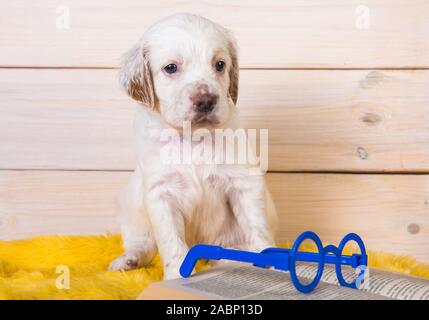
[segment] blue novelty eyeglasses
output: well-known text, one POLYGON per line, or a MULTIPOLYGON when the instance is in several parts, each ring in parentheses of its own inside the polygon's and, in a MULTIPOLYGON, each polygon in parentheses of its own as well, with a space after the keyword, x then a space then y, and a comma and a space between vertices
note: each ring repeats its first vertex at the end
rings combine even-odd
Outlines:
POLYGON ((322 276, 325 264, 334 264, 337 278, 341 286, 352 288, 356 289, 358 280, 362 282, 368 261, 365 247, 363 241, 357 234, 353 233, 348 234, 343 238, 338 247, 331 245, 323 247, 321 240, 314 232, 306 231, 297 238, 292 249, 276 248, 267 248, 259 253, 237 250, 223 248, 219 246, 199 244, 192 247, 185 258, 180 268, 180 273, 182 277, 189 277, 196 264, 199 259, 219 260, 223 259, 233 261, 253 263, 254 266, 261 267, 273 267, 278 270, 289 271, 291 279, 296 289, 304 293, 310 293, 318 284, 322 276), (297 261, 318 263, 318 268, 315 278, 308 284, 302 284, 299 280, 297 275, 295 266, 297 261), (360 269, 356 279, 348 283, 344 278, 342 272, 342 266, 349 266, 360 269), (360 254, 342 255, 343 249, 349 241, 355 241, 358 245, 360 249, 360 254), (317 252, 303 252, 298 250, 303 241, 308 239, 313 240, 317 247, 317 252))

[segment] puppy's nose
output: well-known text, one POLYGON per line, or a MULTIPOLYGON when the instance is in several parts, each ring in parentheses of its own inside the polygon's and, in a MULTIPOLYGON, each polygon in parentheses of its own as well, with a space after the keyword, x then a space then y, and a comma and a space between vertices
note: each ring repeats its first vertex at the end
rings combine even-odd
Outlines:
POLYGON ((208 113, 212 111, 217 102, 218 98, 218 96, 206 92, 204 93, 200 93, 195 96, 194 95, 193 102, 194 106, 197 112, 202 113, 208 113))

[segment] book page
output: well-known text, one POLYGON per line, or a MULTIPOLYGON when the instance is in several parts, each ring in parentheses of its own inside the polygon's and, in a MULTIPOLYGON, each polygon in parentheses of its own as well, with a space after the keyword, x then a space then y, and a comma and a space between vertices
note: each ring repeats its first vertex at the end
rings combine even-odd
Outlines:
MULTIPOLYGON (((391 272, 375 268, 369 268, 368 274, 366 274, 364 282, 361 291, 368 292, 390 298, 404 300, 429 300, 429 279, 415 277, 395 272, 391 272)), ((326 265, 321 281, 331 284, 339 285, 334 267, 326 265)), ((317 269, 315 265, 297 266, 297 274, 302 277, 312 279, 317 269)), ((355 270, 349 267, 343 267, 343 275, 346 281, 349 282, 356 278, 355 270)))
MULTIPOLYGON (((166 286, 172 289, 208 299, 263 299, 322 300, 334 299, 341 300, 348 300, 363 299, 367 300, 380 299, 423 300, 429 300, 429 279, 420 278, 373 268, 366 275, 364 284, 360 290, 339 286, 334 266, 325 266, 321 281, 314 291, 309 294, 304 294, 296 290, 291 280, 288 272, 260 268, 238 263, 230 263, 220 267, 210 269, 194 275, 190 278, 173 280, 162 282, 162 286, 166 286)), ((296 270, 302 284, 308 283, 314 277, 317 267, 313 265, 299 265, 296 270)), ((356 277, 354 269, 344 268, 343 273, 346 281, 350 281, 356 277)))
MULTIPOLYGON (((231 264, 218 268, 214 268, 185 279, 166 281, 162 284, 172 289, 184 291, 190 294, 202 296, 208 299, 238 299, 251 300, 268 299, 272 300, 277 299, 282 299, 300 300, 307 299, 311 300, 330 299, 344 300, 363 299, 369 300, 389 299, 385 297, 360 290, 356 290, 321 282, 311 294, 305 294, 296 290, 291 281, 288 273, 267 269, 259 268, 247 265, 231 264)), ((305 283, 305 279, 301 278, 302 282, 305 283)))

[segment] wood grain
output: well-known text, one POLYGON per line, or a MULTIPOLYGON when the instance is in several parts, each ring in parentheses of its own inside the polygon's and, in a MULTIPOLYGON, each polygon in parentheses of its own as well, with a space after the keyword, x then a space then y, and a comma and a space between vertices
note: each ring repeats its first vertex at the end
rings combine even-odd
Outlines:
POLYGON ((278 237, 279 241, 296 238, 302 231, 311 230, 317 233, 327 243, 338 244, 344 235, 350 232, 358 233, 364 239, 368 248, 380 251, 411 255, 425 262, 429 262, 429 253, 427 249, 429 244, 429 175, 380 175, 316 174, 269 174, 268 179, 268 184, 271 190, 281 218, 279 225, 278 237))
POLYGON ((309 0, 304 2, 299 0, 279 1, 241 0, 201 1, 155 0, 148 1, 134 0, 95 0, 91 1, 77 0, 60 2, 53 0, 36 1, 16 0, 12 1, 2 0, 0 4, 0 66, 62 66, 73 67, 82 66, 109 67, 116 66, 120 55, 134 44, 148 26, 162 18, 177 12, 188 12, 202 14, 232 30, 236 34, 241 50, 241 66, 248 68, 405 68, 429 67, 429 4, 427 0, 342 0, 309 0), (62 14, 56 11, 61 4, 69 7, 70 29, 57 28, 57 20, 62 14), (369 11, 369 28, 356 27, 363 15, 359 8, 363 4, 369 11))
MULTIPOLYGON (((278 241, 293 240, 301 231, 310 230, 317 232, 324 241, 336 244, 347 232, 355 232, 361 235, 370 249, 411 255, 429 263, 429 175, 396 175, 314 174, 277 174, 268 174, 268 185, 273 195, 280 217, 278 241)), ((126 182, 130 172, 86 172, 0 171, 0 239, 17 239, 40 234, 80 234, 97 233, 118 230, 114 220, 114 202, 116 193, 126 182)))
POLYGON ((26 172, 0 171, 0 238, 5 239, 17 239, 40 234, 84 234, 99 233, 117 230, 114 214, 114 203, 117 193, 127 180, 127 173, 81 172, 56 172, 30 171, 26 172))
MULTIPOLYGON (((241 76, 239 106, 244 125, 248 128, 269 128, 269 169, 277 171, 429 172, 429 70, 414 71, 314 70, 243 70, 241 76)), ((116 85, 116 70, 56 70, 0 69, 0 169, 65 169, 128 170, 133 169, 135 163, 132 127, 134 104, 116 85)))

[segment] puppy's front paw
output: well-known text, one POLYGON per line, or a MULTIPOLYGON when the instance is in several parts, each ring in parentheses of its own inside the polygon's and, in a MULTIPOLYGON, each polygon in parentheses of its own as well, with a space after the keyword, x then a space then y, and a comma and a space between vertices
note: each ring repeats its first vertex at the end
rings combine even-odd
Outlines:
POLYGON ((139 258, 136 254, 125 253, 110 263, 109 268, 110 271, 118 271, 120 270, 127 271, 131 270, 136 269, 139 267, 139 258))
POLYGON ((167 268, 168 269, 164 269, 164 280, 169 280, 181 278, 178 267, 177 269, 167 268))
POLYGON ((177 261, 175 260, 164 264, 164 280, 168 280, 181 278, 181 276, 179 270, 183 259, 178 259, 177 261))

